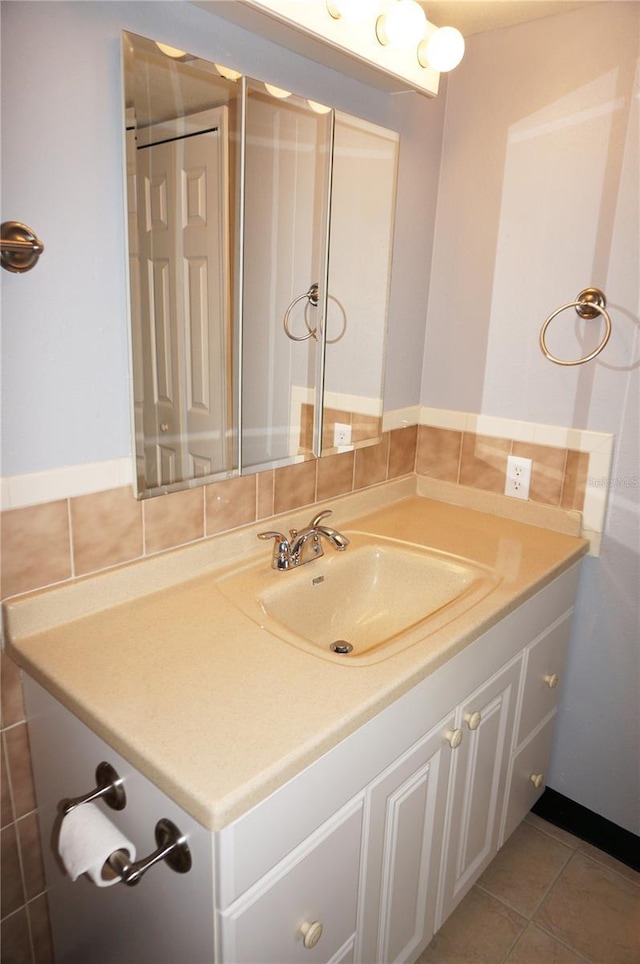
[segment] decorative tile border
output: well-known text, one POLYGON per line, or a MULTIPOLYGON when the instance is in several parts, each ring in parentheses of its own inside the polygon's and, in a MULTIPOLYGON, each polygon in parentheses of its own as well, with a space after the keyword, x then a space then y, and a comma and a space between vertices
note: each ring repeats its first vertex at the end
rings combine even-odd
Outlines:
POLYGON ((505 418, 422 406, 418 424, 498 439, 509 439, 513 443, 525 443, 583 453, 587 456, 586 477, 583 504, 579 507, 583 514, 582 535, 591 540, 591 555, 598 555, 605 524, 615 436, 610 434, 509 419, 505 418))
POLYGON ((381 444, 138 502, 129 489, 132 467, 129 459, 69 467, 3 480, 3 530, 5 542, 2 596, 25 592, 206 538, 252 522, 417 472, 430 478, 502 494, 507 455, 514 451, 534 459, 531 502, 582 511, 582 534, 591 541, 591 554, 598 554, 606 514, 614 440, 612 435, 448 410, 414 406, 386 413, 381 444))
POLYGON ((40 472, 1 478, 0 483, 0 503, 2 510, 17 508, 77 496, 104 491, 133 483, 133 467, 131 458, 122 458, 112 460, 62 467, 40 472))

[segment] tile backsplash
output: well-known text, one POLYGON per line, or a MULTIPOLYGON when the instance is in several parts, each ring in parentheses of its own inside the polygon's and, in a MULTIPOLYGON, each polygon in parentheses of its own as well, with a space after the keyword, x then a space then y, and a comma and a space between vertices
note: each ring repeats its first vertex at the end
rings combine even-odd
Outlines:
POLYGON ((585 510, 592 453, 588 450, 541 443, 460 428, 423 424, 394 428, 383 433, 380 443, 351 451, 139 501, 134 498, 130 485, 7 510, 2 513, 2 598, 41 588, 202 540, 230 530, 413 473, 490 492, 503 493, 509 453, 533 459, 530 501, 578 511, 585 510))

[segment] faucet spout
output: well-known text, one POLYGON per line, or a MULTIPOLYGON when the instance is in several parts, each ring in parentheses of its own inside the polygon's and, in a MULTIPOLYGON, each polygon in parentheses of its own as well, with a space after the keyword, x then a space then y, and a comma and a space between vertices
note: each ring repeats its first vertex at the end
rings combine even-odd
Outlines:
POLYGON ((350 543, 349 539, 341 533, 332 528, 324 526, 317 526, 316 530, 318 534, 326 538, 335 549, 339 551, 344 551, 350 543))

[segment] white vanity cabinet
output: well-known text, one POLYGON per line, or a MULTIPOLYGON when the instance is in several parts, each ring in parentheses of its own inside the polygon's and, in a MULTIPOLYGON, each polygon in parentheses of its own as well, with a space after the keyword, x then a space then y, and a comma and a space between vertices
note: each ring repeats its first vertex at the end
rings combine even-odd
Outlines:
MULTIPOLYGON (((267 964, 382 964, 414 961, 543 791, 579 571, 575 564, 265 799, 213 835, 177 807, 39 687, 31 683, 27 694, 39 807, 58 964, 267 964), (113 820, 140 839, 139 852, 145 854, 154 820, 165 815, 182 827, 193 845, 194 869, 182 877, 163 866, 153 867, 137 887, 96 888, 83 879, 72 885, 61 873, 50 847, 57 800, 83 791, 102 757, 123 768, 130 804, 113 820), (100 952, 86 949, 93 932, 100 952), (83 941, 69 936, 78 928, 83 941), (59 750, 73 745, 73 755, 59 750)), ((344 667, 344 673, 360 673, 357 667, 344 667)))
POLYGON ((447 794, 452 755, 446 734, 453 732, 455 718, 452 714, 383 771, 367 791, 368 832, 367 837, 366 862, 363 866, 363 886, 358 961, 410 961, 418 948, 424 945, 434 932, 438 873, 442 844, 447 794))
POLYGON ((446 829, 445 854, 437 915, 437 926, 452 912, 497 851, 501 812, 508 767, 521 666, 521 657, 517 657, 475 691, 458 707, 452 739, 462 738, 454 756, 446 829))
POLYGON ((362 815, 359 880, 353 878, 354 847, 333 863, 335 849, 325 848, 330 859, 315 882, 297 880, 290 894, 281 889, 277 928, 261 933, 251 951, 265 961, 331 962, 346 961, 381 964, 415 960, 542 792, 545 784, 530 780, 534 765, 543 773, 548 761, 559 689, 556 682, 563 670, 579 570, 575 565, 262 803, 217 835, 216 860, 218 912, 223 964, 252 960, 234 953, 236 935, 245 908, 295 867, 298 873, 319 872, 307 855, 341 823, 344 807, 362 815), (340 939, 348 929, 323 916, 349 911, 358 897, 356 932, 341 945, 340 939), (305 949, 300 925, 318 921, 324 929, 313 949, 305 949), (320 881, 328 891, 313 902, 312 889, 320 881), (330 909, 332 892, 338 896, 338 908, 330 909), (353 889, 349 898, 342 888, 346 881, 353 889))

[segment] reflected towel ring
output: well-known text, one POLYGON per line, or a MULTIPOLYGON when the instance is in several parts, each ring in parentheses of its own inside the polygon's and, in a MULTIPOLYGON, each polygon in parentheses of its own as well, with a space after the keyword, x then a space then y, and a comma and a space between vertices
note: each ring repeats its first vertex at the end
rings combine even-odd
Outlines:
POLYGON ((542 352, 550 361, 563 366, 573 366, 585 363, 596 357, 605 347, 611 334, 611 319, 605 308, 606 304, 606 297, 600 289, 593 287, 585 289, 578 294, 576 301, 563 305, 552 313, 543 324, 540 333, 539 341, 542 352), (605 334, 599 345, 590 353, 576 360, 570 361, 560 359, 554 356, 547 348, 545 338, 547 329, 552 320, 562 312, 572 307, 576 309, 577 314, 586 319, 592 319, 602 316, 606 324, 605 334))
POLYGON ((305 322, 308 333, 304 335, 297 336, 292 333, 289 326, 291 312, 295 305, 306 298, 313 307, 317 307, 318 303, 318 292, 319 288, 317 283, 313 283, 306 292, 294 299, 289 305, 285 312, 283 320, 283 324, 286 335, 293 341, 301 342, 307 340, 312 337, 317 340, 317 328, 311 329, 308 324, 305 316, 305 322))
MULTIPOLYGON (((312 328, 307 317, 307 310, 309 306, 317 307, 319 299, 319 287, 317 283, 313 283, 307 291, 293 300, 289 305, 285 312, 283 320, 283 324, 286 335, 293 341, 302 342, 311 338, 317 339, 318 327, 312 328), (290 318, 291 312, 295 305, 306 298, 307 300, 304 311, 304 320, 308 334, 297 336, 290 331, 290 318)), ((333 296, 329 295, 329 300, 336 302, 341 310, 343 318, 341 331, 335 338, 326 338, 326 344, 334 344, 342 339, 347 329, 347 318, 343 307, 333 296)), ((322 334, 322 326, 320 325, 320 331, 322 334)))

